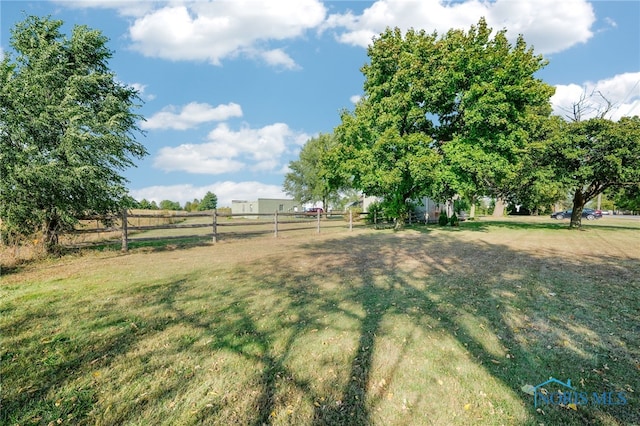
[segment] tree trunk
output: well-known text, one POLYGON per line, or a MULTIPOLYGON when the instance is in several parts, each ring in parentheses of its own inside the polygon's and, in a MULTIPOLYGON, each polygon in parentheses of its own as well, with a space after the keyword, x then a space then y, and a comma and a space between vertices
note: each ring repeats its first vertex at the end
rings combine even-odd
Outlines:
POLYGON ((570 224, 570 229, 581 229, 581 222, 583 209, 586 202, 584 195, 581 190, 576 190, 574 195, 573 202, 573 207, 570 224))
POLYGON ((55 214, 51 214, 51 216, 45 222, 43 228, 42 246, 45 252, 49 253, 53 252, 59 241, 58 237, 59 229, 59 221, 55 214))
POLYGON ((503 199, 499 198, 497 198, 495 204, 494 212, 493 213, 493 217, 503 217, 504 215, 505 204, 503 199))
POLYGON ((472 197, 471 202, 470 210, 469 214, 469 218, 474 218, 475 216, 476 205, 476 201, 475 197, 472 197))
POLYGON ((394 225, 394 230, 396 231, 403 230, 405 227, 405 222, 408 217, 407 211, 403 211, 399 213, 399 214, 394 225))

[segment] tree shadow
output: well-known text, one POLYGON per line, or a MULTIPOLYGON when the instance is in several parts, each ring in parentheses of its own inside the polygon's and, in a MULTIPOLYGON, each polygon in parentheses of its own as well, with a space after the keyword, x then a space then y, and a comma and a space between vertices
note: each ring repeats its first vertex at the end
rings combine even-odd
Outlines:
MULTIPOLYGON (((567 423, 603 424, 603 413, 624 425, 640 421, 636 404, 591 408, 569 413, 561 409, 553 410, 549 419, 542 418, 529 399, 520 389, 522 385, 540 383, 550 376, 580 378, 586 391, 632 392, 640 383, 628 375, 638 369, 638 321, 635 315, 640 307, 638 293, 640 266, 638 261, 607 254, 587 259, 548 259, 544 254, 515 250, 511 247, 439 238, 427 245, 420 235, 381 234, 370 242, 359 238, 309 245, 318 257, 353 276, 361 277, 362 292, 354 294, 367 313, 362 321, 360 343, 352 368, 352 380, 343 391, 345 405, 354 407, 359 416, 354 424, 368 424, 370 406, 365 403, 372 355, 358 359, 362 347, 375 348, 371 332, 376 332, 383 317, 393 311, 408 314, 419 324, 423 319, 411 309, 415 300, 423 312, 433 318, 473 354, 478 363, 521 398, 532 418, 567 423), (509 357, 496 360, 496 356, 468 325, 468 317, 479 323, 486 323, 509 357), (371 291, 372 276, 385 275, 391 284, 389 288, 371 291), (405 306, 393 306, 383 303, 389 298, 405 301, 405 306), (433 284, 419 290, 414 285, 425 277, 433 284), (382 301, 382 308, 371 310, 375 299, 382 301), (355 360, 362 361, 362 370, 355 360)), ((345 423, 350 423, 341 410, 334 417, 345 423)))
MULTIPOLYGON (((515 249, 507 245, 461 240, 454 231, 426 236, 421 232, 378 232, 305 243, 287 257, 265 255, 249 266, 237 263, 223 286, 214 286, 204 270, 186 272, 152 284, 134 285, 116 295, 130 301, 131 308, 119 313, 118 306, 104 302, 95 306, 84 341, 65 339, 64 329, 54 342, 67 358, 44 366, 31 379, 31 388, 3 399, 2 422, 29 422, 30 413, 14 419, 8 413, 24 410, 34 401, 44 401, 54 388, 63 386, 76 375, 110 367, 120 355, 135 356, 140 363, 166 351, 211 357, 216 353, 229 353, 256 368, 257 394, 242 396, 248 400, 248 423, 258 425, 276 423, 277 410, 288 403, 312 407, 306 422, 317 425, 332 424, 364 425, 379 422, 376 410, 383 405, 385 392, 396 380, 414 342, 409 334, 383 372, 383 380, 372 378, 388 318, 403 317, 421 329, 436 328, 468 350, 471 361, 519 397, 530 422, 573 424, 639 423, 638 402, 632 398, 626 406, 582 407, 577 412, 552 406, 543 415, 534 408, 532 398, 520 390, 524 384, 536 385, 551 376, 584 384, 582 389, 601 392, 640 388, 636 372, 639 364, 640 261, 608 254, 586 259, 550 257, 544 253, 515 249), (297 347, 319 330, 331 329, 339 333, 348 321, 355 338, 344 374, 331 378, 324 388, 294 368, 291 359, 297 347), (140 355, 133 350, 142 340, 177 327, 184 327, 194 333, 181 336, 169 349, 160 346, 140 355), (301 401, 282 401, 282 386, 292 389, 301 401), (260 305, 264 296, 275 303, 271 306, 260 305), (113 330, 107 337, 100 337, 105 330, 113 330), (338 315, 340 321, 325 320, 338 315)), ((3 314, 10 318, 0 331, 26 329, 41 323, 55 323, 65 302, 61 295, 39 310, 21 313, 18 304, 3 305, 3 314)), ((197 415, 198 423, 226 423, 237 420, 225 411, 233 401, 219 397, 197 415)), ((151 407, 151 398, 168 401, 184 391, 184 381, 168 381, 144 401, 151 407)), ((25 365, 13 360, 16 354, 2 351, 3 377, 16 377, 25 365)), ((123 401, 139 407, 110 418, 121 423, 136 423, 144 402, 123 401)), ((86 404, 75 410, 76 419, 90 418, 97 397, 88 392, 86 404)), ((150 375, 167 366, 150 364, 144 371, 150 375)), ((79 302, 68 309, 83 309, 79 302)), ((397 421, 411 423, 410 416, 397 421)))

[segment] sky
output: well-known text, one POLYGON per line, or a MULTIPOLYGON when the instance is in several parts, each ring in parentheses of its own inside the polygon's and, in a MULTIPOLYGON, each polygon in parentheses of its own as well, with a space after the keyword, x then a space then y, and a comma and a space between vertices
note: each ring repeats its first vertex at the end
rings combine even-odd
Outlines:
POLYGON ((304 142, 321 133, 330 133, 340 122, 340 111, 352 110, 363 93, 363 77, 360 69, 368 60, 366 48, 375 36, 390 27, 422 29, 442 34, 451 28, 469 29, 483 16, 494 30, 505 29, 512 42, 521 33, 528 45, 550 62, 536 76, 557 88, 551 101, 556 114, 562 115, 583 96, 588 95, 592 113, 602 109, 600 94, 612 104, 610 119, 640 114, 640 0, 486 0, 398 0, 352 1, 290 0, 136 1, 105 0, 1 1, 0 6, 0 56, 11 55, 10 29, 28 15, 47 16, 64 21, 63 31, 69 36, 75 24, 98 29, 109 38, 109 48, 114 52, 109 65, 119 81, 138 90, 143 103, 135 112, 144 116, 137 139, 146 146, 149 155, 124 172, 131 195, 137 199, 179 201, 182 205, 211 191, 217 195, 219 207, 230 206, 232 200, 256 200, 260 198, 288 198, 282 187, 289 163, 297 159, 304 142))

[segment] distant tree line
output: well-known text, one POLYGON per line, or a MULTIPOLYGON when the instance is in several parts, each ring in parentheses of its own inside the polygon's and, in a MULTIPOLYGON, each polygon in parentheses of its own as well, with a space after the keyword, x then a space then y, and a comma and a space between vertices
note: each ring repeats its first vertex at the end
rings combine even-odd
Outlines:
POLYGON ((212 210, 217 208, 217 196, 213 193, 208 191, 202 200, 196 198, 192 201, 187 201, 183 208, 179 201, 163 200, 159 204, 154 201, 150 201, 146 199, 143 199, 139 201, 134 201, 132 206, 135 208, 150 210, 173 210, 175 211, 182 210, 190 212, 212 210))

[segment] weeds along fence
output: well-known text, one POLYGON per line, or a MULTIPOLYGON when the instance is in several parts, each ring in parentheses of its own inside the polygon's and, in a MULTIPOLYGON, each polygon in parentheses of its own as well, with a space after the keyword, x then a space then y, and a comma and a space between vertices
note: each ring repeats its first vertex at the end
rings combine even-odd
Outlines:
POLYGON ((125 210, 120 216, 98 216, 82 218, 74 232, 65 236, 64 245, 79 246, 120 243, 123 251, 128 251, 129 243, 147 241, 196 238, 209 240, 215 243, 225 239, 233 239, 272 234, 277 238, 281 233, 308 230, 319 234, 322 230, 335 229, 350 230, 361 224, 361 215, 349 211, 345 212, 316 213, 312 214, 275 212, 266 214, 265 213, 235 214, 215 210, 203 212, 157 211, 125 210))

